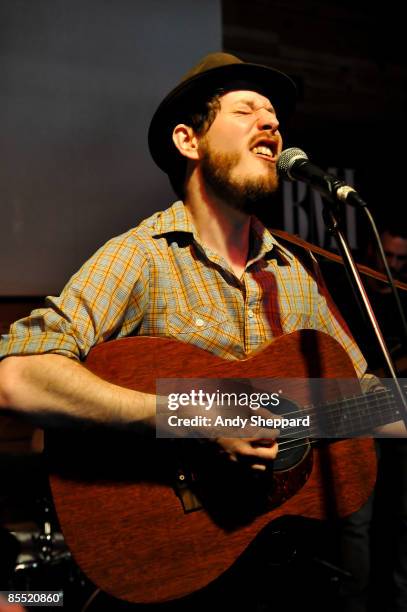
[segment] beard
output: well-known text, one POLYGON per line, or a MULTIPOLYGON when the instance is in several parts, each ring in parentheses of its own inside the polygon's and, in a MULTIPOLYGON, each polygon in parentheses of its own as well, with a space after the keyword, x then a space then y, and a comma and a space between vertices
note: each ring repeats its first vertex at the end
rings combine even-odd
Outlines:
POLYGON ((215 153, 204 142, 201 143, 203 155, 201 159, 201 165, 202 175, 207 185, 217 197, 221 199, 231 207, 247 214, 257 213, 277 190, 278 184, 278 177, 274 165, 267 174, 253 178, 249 177, 237 179, 232 175, 233 170, 238 164, 240 160, 240 153, 215 153))

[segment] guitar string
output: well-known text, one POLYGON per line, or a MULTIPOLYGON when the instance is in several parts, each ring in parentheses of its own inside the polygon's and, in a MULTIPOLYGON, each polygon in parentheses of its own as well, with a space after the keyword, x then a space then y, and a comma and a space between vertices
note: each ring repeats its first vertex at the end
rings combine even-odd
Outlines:
MULTIPOLYGON (((338 407, 331 410, 326 420, 330 422, 330 426, 341 426, 348 425, 353 421, 360 420, 369 421, 369 425, 377 425, 389 422, 388 417, 395 417, 399 415, 399 411, 393 397, 389 396, 383 398, 381 393, 377 392, 369 398, 368 403, 364 408, 363 413, 359 410, 359 413, 354 412, 349 416, 348 414, 344 415, 341 404, 352 407, 352 402, 347 401, 337 402, 330 403, 338 407), (370 417, 379 415, 387 418, 381 419, 382 422, 377 423, 370 417), (383 406, 383 399, 387 400, 385 408, 383 406)), ((282 418, 286 417, 290 418, 294 418, 298 415, 304 416, 307 412, 316 413, 315 407, 311 405, 303 408, 297 411, 293 411, 276 415, 282 418)), ((305 430, 309 432, 316 431, 312 427, 305 430)), ((360 406, 359 402, 354 407, 360 406)))
MULTIPOLYGON (((291 439, 284 442, 278 442, 279 446, 279 453, 288 452, 293 450, 296 448, 301 448, 309 445, 313 445, 317 444, 320 440, 316 439, 310 441, 310 432, 306 430, 296 432, 296 436, 304 432, 304 436, 291 439), (304 439, 303 443, 292 446, 293 442, 299 442, 304 439), (292 445, 287 448, 282 448, 288 445, 292 445)), ((289 434, 283 435, 278 437, 278 441, 282 438, 289 437, 289 434)), ((362 436, 359 434, 354 437, 366 437, 366 435, 362 436)), ((346 438, 345 434, 342 435, 346 438)))
MULTIPOLYGON (((359 407, 361 403, 365 403, 364 409, 369 408, 369 404, 380 402, 384 400, 391 401, 394 399, 390 391, 386 389, 387 390, 381 390, 371 394, 350 396, 346 398, 328 401, 320 405, 318 409, 322 410, 328 407, 338 407, 339 412, 342 410, 342 406, 359 407)), ((284 417, 303 413, 306 408, 315 409, 315 406, 311 405, 305 405, 297 411, 292 411, 284 413, 278 413, 278 416, 284 417)), ((335 409, 330 411, 334 413, 335 409)))
MULTIPOLYGON (((336 432, 333 434, 326 433, 324 437, 319 436, 312 440, 312 435, 317 430, 313 429, 304 429, 302 430, 296 430, 294 434, 298 437, 292 437, 293 433, 282 434, 277 438, 279 446, 280 452, 289 451, 295 448, 297 448, 311 444, 317 444, 322 439, 335 439, 349 438, 371 437, 372 434, 365 430, 358 432, 353 432, 352 437, 346 431, 336 432), (293 443, 301 441, 302 439, 307 441, 297 446, 292 446, 293 443), (282 448, 289 445, 292 445, 288 448, 282 448), (280 440, 286 440, 281 442, 280 440)), ((393 412, 391 409, 390 411, 391 415, 393 412)))
MULTIPOLYGON (((281 434, 278 438, 281 439, 291 438, 285 443, 289 443, 296 440, 298 438, 292 438, 293 435, 297 436, 304 433, 304 437, 317 437, 321 438, 321 434, 324 433, 326 437, 348 437, 352 435, 357 437, 363 434, 368 435, 373 433, 366 425, 361 428, 355 430, 350 427, 348 422, 343 423, 337 424, 335 432, 326 431, 321 431, 321 428, 314 427, 310 427, 306 429, 296 429, 294 433, 292 428, 291 432, 281 434), (344 425, 346 425, 346 430, 344 426, 344 425)), ((381 412, 386 413, 391 417, 395 412, 392 409, 381 412)), ((387 419, 384 419, 384 423, 391 422, 387 419)), ((378 423, 372 423, 371 426, 378 425, 378 423)), ((284 445, 284 442, 280 443, 284 445)))
MULTIPOLYGON (((352 421, 355 426, 359 426, 358 429, 369 429, 369 427, 395 422, 390 420, 396 415, 399 415, 399 411, 395 409, 397 405, 395 405, 384 408, 380 405, 380 416, 383 417, 380 422, 371 418, 369 419, 363 418, 363 422, 356 423, 356 419, 349 418, 347 415, 341 415, 338 420, 331 419, 331 422, 325 424, 325 430, 321 425, 311 426, 303 430, 299 429, 291 428, 291 433, 293 430, 298 431, 306 431, 311 432, 326 431, 326 426, 345 429, 345 425, 348 431, 351 431, 352 421)), ((323 419, 319 419, 318 424, 320 421, 323 425, 323 419)))
MULTIPOLYGON (((289 438, 286 442, 280 442, 279 445, 282 446, 285 444, 289 444, 298 440, 310 437, 317 432, 318 434, 318 428, 308 428, 306 429, 296 429, 294 435, 293 431, 286 433, 281 434, 278 438, 280 440, 289 438), (301 435, 302 433, 305 436, 301 437, 293 437, 293 435, 297 436, 301 435)), ((335 434, 329 434, 329 432, 326 432, 327 437, 333 437, 337 436, 341 437, 345 436, 350 433, 349 429, 345 432, 342 427, 342 431, 336 431, 335 434)), ((352 432, 357 438, 363 434, 367 434, 370 432, 364 427, 362 431, 352 432)), ((385 411, 381 411, 389 414, 393 414, 392 408, 389 409, 385 411)), ((387 419, 385 421, 387 424, 387 419)))
MULTIPOLYGON (((294 446, 293 446, 289 448, 285 448, 281 449, 281 452, 279 449, 279 454, 286 452, 288 452, 296 448, 301 448, 307 446, 313 446, 319 443, 321 441, 317 440, 307 440, 307 442, 294 446)), ((280 449, 280 444, 279 447, 280 449)))
MULTIPOLYGON (((324 439, 340 439, 344 438, 348 439, 364 437, 372 437, 365 430, 364 432, 356 433, 351 436, 345 432, 341 434, 337 433, 336 435, 326 435, 326 437, 312 438, 317 442, 324 439)), ((294 437, 290 439, 280 442, 281 437, 277 438, 280 450, 283 447, 291 445, 295 442, 302 440, 308 440, 313 437, 308 433, 310 432, 299 432, 297 434, 298 437, 294 437), (305 434, 300 436, 301 433, 305 434)), ((291 446, 290 448, 296 448, 291 446)))
MULTIPOLYGON (((346 437, 352 432, 349 428, 349 421, 353 420, 345 415, 346 421, 344 422, 342 406, 351 406, 353 402, 355 407, 359 407, 362 399, 365 403, 364 409, 368 409, 368 413, 363 415, 366 422, 366 416, 371 417, 372 407, 377 409, 374 415, 380 414, 384 418, 383 423, 371 422, 371 426, 391 422, 387 417, 393 417, 400 414, 396 407, 397 405, 389 389, 383 389, 370 394, 354 396, 354 399, 346 398, 325 403, 324 406, 330 405, 338 408, 331 409, 331 422, 330 426, 336 426, 336 431, 333 433, 325 432, 325 435, 330 438, 335 437, 346 437), (383 409, 383 402, 385 400, 387 405, 383 409), (336 422, 332 415, 339 417, 336 422), (348 427, 344 431, 344 425, 348 427)), ((291 450, 298 446, 292 446, 293 442, 304 440, 308 440, 299 446, 304 446, 310 443, 309 438, 319 432, 317 427, 311 427, 306 429, 297 429, 294 435, 298 437, 293 437, 293 431, 278 436, 278 440, 283 440, 287 438, 287 441, 278 442, 281 452, 291 450), (291 447, 285 449, 280 447, 291 444, 291 447)), ((294 418, 294 415, 303 415, 306 409, 315 412, 315 407, 311 405, 298 410, 280 414, 279 417, 289 417, 294 418)), ((369 429, 364 426, 361 431, 353 431, 355 437, 365 436, 369 434, 369 429)), ((361 414, 356 415, 351 416, 357 416, 362 420, 361 414)))
POLYGON ((304 443, 294 446, 290 448, 284 448, 280 450, 279 449, 279 454, 290 451, 296 448, 301 448, 307 446, 312 446, 318 443, 318 441, 316 440, 309 440, 305 443, 304 443))
MULTIPOLYGON (((336 426, 337 430, 334 434, 325 431, 325 435, 330 438, 337 436, 346 438, 351 432, 349 429, 349 422, 356 417, 361 420, 367 416, 372 421, 371 417, 379 415, 386 418, 381 423, 371 422, 371 426, 392 422, 387 417, 394 417, 400 414, 394 397, 389 389, 382 389, 374 392, 363 395, 360 394, 338 400, 333 400, 322 405, 323 408, 331 405, 331 408, 329 416, 331 420, 330 426, 336 426), (343 407, 358 408, 358 414, 352 413, 351 418, 343 414, 343 407), (364 415, 361 414, 360 407, 362 400, 364 404, 364 415), (344 432, 344 424, 348 429, 344 432), (385 408, 382 406, 385 401, 385 408)), ((292 429, 289 433, 278 435, 278 440, 288 439, 279 443, 280 452, 288 451, 311 444, 317 443, 318 439, 314 441, 309 439, 313 434, 318 433, 317 427, 311 427, 306 429, 297 429, 294 435, 292 429), (292 444, 301 440, 307 440, 304 443, 294 446, 292 444), (286 445, 292 445, 288 448, 281 448, 286 445), (293 435, 298 436, 293 438, 293 435)), ((315 405, 309 405, 298 410, 276 415, 279 417, 295 418, 295 415, 303 416, 306 410, 316 413, 315 405)), ((354 437, 369 436, 369 430, 364 426, 361 431, 353 432, 354 437)))
MULTIPOLYGON (((331 406, 330 416, 333 421, 336 415, 338 418, 337 424, 345 425, 344 420, 344 415, 347 421, 346 426, 351 419, 355 420, 355 417, 360 419, 375 416, 389 416, 394 417, 400 414, 394 397, 391 391, 386 388, 362 395, 359 394, 338 400, 333 400, 325 403, 318 409, 322 409, 331 406), (343 407, 356 409, 356 414, 352 411, 351 418, 343 414, 343 407), (363 410, 363 416, 361 413, 361 403, 364 403, 363 410)), ((314 432, 315 428, 296 431, 295 436, 305 435, 302 437, 295 437, 279 443, 279 453, 289 452, 295 449, 317 444, 319 440, 310 440, 310 434, 314 432), (305 441, 293 446, 293 443, 303 441, 305 441)), ((315 406, 310 405, 298 410, 276 415, 282 418, 286 417, 295 419, 295 415, 304 415, 305 410, 316 412, 315 406)), ((289 438, 291 434, 290 433, 279 435, 278 440, 289 438)), ((384 422, 379 424, 388 423, 386 418, 384 422)), ((364 432, 365 437, 367 432, 364 432)))
MULTIPOLYGON (((385 389, 364 395, 357 395, 337 400, 328 401, 322 404, 317 408, 320 410, 324 410, 325 408, 334 407, 338 409, 332 408, 330 414, 341 413, 344 407, 357 408, 363 403, 363 407, 365 410, 384 401, 388 404, 391 403, 391 406, 395 406, 395 402, 394 397, 389 389, 385 389)), ((314 405, 306 405, 298 410, 279 414, 277 415, 283 417, 303 414, 306 409, 316 410, 314 405)))
MULTIPOLYGON (((363 404, 363 412, 369 411, 369 407, 379 407, 378 405, 384 402, 389 406, 392 407, 396 406, 395 399, 390 390, 386 389, 363 395, 351 396, 343 399, 326 402, 320 406, 320 410, 331 407, 331 414, 342 413, 343 407, 358 408, 363 404)), ((286 412, 279 416, 288 416, 302 413, 307 408, 314 410, 316 408, 312 405, 304 407, 298 411, 286 412)), ((352 411, 352 416, 357 413, 352 411)), ((360 409, 356 412, 362 412, 360 409)))
MULTIPOLYGON (((295 449, 317 444, 321 441, 317 439, 310 439, 310 430, 301 430, 296 432, 297 436, 302 433, 305 435, 302 437, 298 437, 287 440, 279 443, 279 453, 289 452, 295 449), (300 442, 301 440, 305 440, 300 444, 296 444, 294 447, 292 444, 295 442, 300 442), (292 445, 283 449, 282 447, 292 445)), ((387 412, 394 415, 393 405, 396 406, 394 401, 387 411, 387 412)), ((277 438, 279 440, 283 438, 288 438, 291 434, 283 434, 277 438)), ((366 432, 364 432, 364 436, 360 434, 354 437, 366 437, 366 432)), ((289 415, 294 414, 291 412, 285 414, 289 415)), ((301 410, 296 413, 301 414, 301 410)), ((345 431, 343 435, 346 439, 345 431)), ((379 403, 378 399, 374 398, 375 400, 377 399, 377 403, 379 403)), ((377 395, 379 394, 377 391, 377 395)))

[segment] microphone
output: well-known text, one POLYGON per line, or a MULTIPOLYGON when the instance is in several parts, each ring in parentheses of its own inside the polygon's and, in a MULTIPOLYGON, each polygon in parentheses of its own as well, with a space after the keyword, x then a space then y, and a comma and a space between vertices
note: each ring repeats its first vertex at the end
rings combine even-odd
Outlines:
POLYGON ((324 196, 333 201, 337 200, 356 207, 366 207, 367 205, 352 186, 347 185, 337 177, 324 171, 320 168, 310 162, 305 152, 298 148, 294 147, 283 150, 277 162, 277 170, 281 178, 291 180, 297 180, 305 182, 318 191, 324 196))

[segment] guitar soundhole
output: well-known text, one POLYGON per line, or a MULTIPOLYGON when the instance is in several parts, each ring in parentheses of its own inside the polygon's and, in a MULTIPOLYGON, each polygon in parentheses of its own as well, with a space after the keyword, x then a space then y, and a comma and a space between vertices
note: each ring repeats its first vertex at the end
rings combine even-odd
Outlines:
MULTIPOLYGON (((279 445, 279 451, 273 466, 274 471, 282 471, 290 469, 297 465, 304 459, 310 448, 310 444, 307 435, 307 431, 303 428, 299 428, 291 433, 289 429, 281 430, 278 441, 279 445)), ((299 410, 299 406, 288 399, 282 398, 277 409, 273 407, 273 413, 280 416, 284 415, 285 417, 290 418, 290 414, 298 416, 299 410)))

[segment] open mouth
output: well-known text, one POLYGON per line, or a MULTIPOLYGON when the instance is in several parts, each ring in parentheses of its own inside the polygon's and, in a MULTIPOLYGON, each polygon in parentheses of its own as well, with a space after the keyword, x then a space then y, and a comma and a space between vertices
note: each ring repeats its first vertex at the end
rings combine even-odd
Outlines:
POLYGON ((259 141, 251 150, 252 153, 258 157, 266 160, 270 162, 276 162, 275 144, 269 141, 263 140, 265 141, 259 141))

